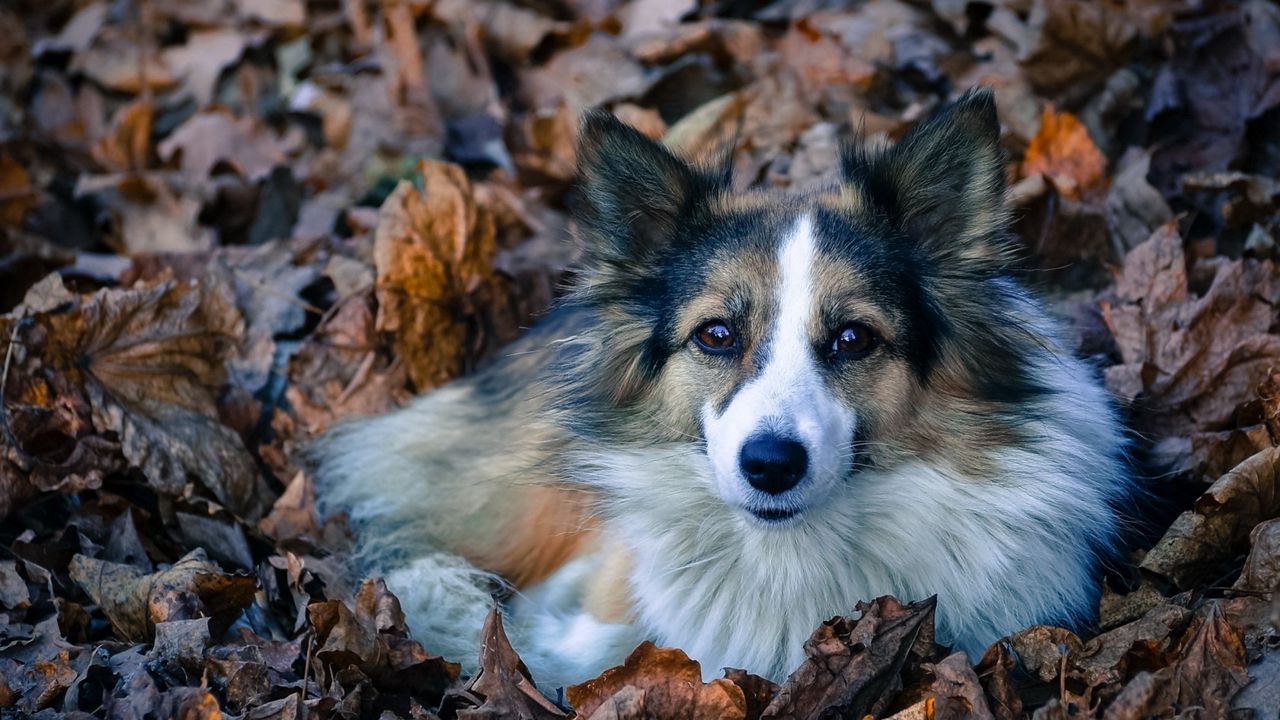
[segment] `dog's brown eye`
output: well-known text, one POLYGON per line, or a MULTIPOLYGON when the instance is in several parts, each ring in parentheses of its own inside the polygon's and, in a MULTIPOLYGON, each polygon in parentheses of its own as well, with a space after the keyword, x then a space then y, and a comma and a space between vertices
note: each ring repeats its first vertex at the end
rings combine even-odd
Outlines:
POLYGON ((712 353, 724 353, 734 348, 736 341, 734 334, 723 320, 711 320, 698 327, 694 334, 693 338, 699 347, 705 351, 712 353))
POLYGON ((839 330, 834 337, 831 350, 834 357, 841 360, 861 358, 874 349, 877 342, 877 337, 874 331, 866 325, 861 323, 850 323, 839 330))

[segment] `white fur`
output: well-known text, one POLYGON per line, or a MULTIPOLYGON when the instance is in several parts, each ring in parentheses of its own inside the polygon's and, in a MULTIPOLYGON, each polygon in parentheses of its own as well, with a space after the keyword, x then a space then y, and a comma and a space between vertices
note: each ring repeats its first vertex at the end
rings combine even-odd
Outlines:
POLYGON ((817 308, 812 279, 816 256, 811 216, 803 215, 778 250, 779 281, 775 296, 779 310, 769 334, 768 360, 760 375, 744 385, 719 415, 710 403, 703 408, 702 423, 715 484, 723 501, 737 508, 802 510, 823 501, 851 464, 855 415, 828 390, 817 368, 808 331, 817 308), (739 457, 744 441, 762 430, 795 438, 805 446, 809 457, 809 472, 797 487, 775 497, 753 488, 740 472, 739 457))
POLYGON ((1078 361, 1045 355, 1039 371, 1061 392, 1056 397, 1057 412, 1028 425, 1038 439, 1026 447, 1001 452, 995 477, 969 478, 952 468, 914 463, 889 471, 864 471, 835 487, 830 498, 781 530, 748 521, 709 490, 713 483, 662 481, 658 479, 714 474, 705 456, 694 447, 601 454, 587 459, 588 480, 604 484, 615 499, 610 527, 636 554, 631 580, 641 634, 663 644, 678 645, 700 662, 710 678, 722 667, 742 667, 779 681, 803 660, 803 643, 818 624, 832 616, 851 612, 855 603, 889 593, 910 601, 938 594, 939 637, 974 656, 1004 634, 1066 613, 1086 617, 1097 599, 1093 540, 1110 538, 1116 529, 1107 500, 1125 484, 1113 457, 1123 441, 1119 425, 1102 391, 1078 361))

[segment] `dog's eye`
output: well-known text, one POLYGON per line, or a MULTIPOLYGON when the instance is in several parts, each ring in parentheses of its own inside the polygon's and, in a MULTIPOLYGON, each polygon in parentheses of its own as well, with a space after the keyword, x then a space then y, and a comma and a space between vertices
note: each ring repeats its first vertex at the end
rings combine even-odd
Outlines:
POLYGON ((831 351, 834 358, 838 360, 849 360, 864 357, 874 349, 879 339, 873 329, 862 323, 855 322, 844 326, 833 337, 831 351))
POLYGON ((733 333, 725 322, 720 320, 712 320, 704 323, 697 328, 692 337, 696 344, 704 351, 715 354, 723 354, 733 349, 736 344, 736 339, 733 333))

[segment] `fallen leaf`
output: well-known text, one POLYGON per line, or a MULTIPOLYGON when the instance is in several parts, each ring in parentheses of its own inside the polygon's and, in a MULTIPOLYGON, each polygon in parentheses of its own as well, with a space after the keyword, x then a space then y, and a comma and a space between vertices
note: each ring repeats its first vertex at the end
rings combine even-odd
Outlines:
POLYGON ((805 644, 806 660, 786 681, 761 717, 778 719, 840 716, 859 717, 881 713, 901 684, 900 671, 918 642, 923 639, 932 640, 936 598, 903 606, 891 597, 884 597, 859 606, 863 613, 861 619, 836 618, 823 624, 805 644))
POLYGON ((151 164, 151 140, 155 111, 153 102, 147 98, 140 98, 119 109, 113 117, 109 130, 92 149, 93 158, 111 172, 143 171, 151 164))
POLYGON ((29 382, 14 389, 32 414, 50 406, 63 409, 61 426, 78 451, 110 454, 116 437, 125 460, 142 471, 156 490, 179 496, 191 481, 199 482, 222 503, 244 517, 258 517, 266 501, 258 471, 236 433, 218 422, 216 395, 226 375, 222 362, 241 330, 240 319, 224 286, 169 281, 127 290, 108 289, 29 317, 20 351, 13 354, 14 365, 29 382))
POLYGON ((1280 210, 1280 182, 1273 178, 1236 172, 1186 174, 1182 178, 1182 189, 1188 192, 1222 192, 1227 196, 1221 207, 1221 213, 1227 226, 1233 228, 1248 227, 1258 222, 1268 222, 1274 220, 1280 210))
POLYGON ((616 101, 638 98, 651 88, 657 77, 629 56, 620 40, 602 33, 595 33, 581 46, 556 55, 549 62, 526 75, 522 86, 525 99, 534 110, 567 105, 576 117, 584 110, 616 101), (610 68, 607 74, 599 71, 604 67, 610 68))
POLYGON ((1180 176, 1188 169, 1203 171, 1222 171, 1231 168, 1251 150, 1246 140, 1250 123, 1280 104, 1275 68, 1280 60, 1280 10, 1266 0, 1251 0, 1209 15, 1191 18, 1173 24, 1168 40, 1172 47, 1167 65, 1158 72, 1156 86, 1169 85, 1168 101, 1147 109, 1148 119, 1170 116, 1174 121, 1162 125, 1152 156, 1153 184, 1167 194, 1176 193, 1180 176))
POLYGON ((1271 333, 1274 306, 1280 302, 1280 273, 1274 263, 1245 259, 1216 264, 1209 289, 1199 298, 1190 293, 1182 244, 1174 223, 1158 229, 1151 239, 1128 254, 1115 286, 1116 302, 1104 306, 1104 317, 1124 362, 1106 369, 1107 387, 1135 404, 1136 424, 1146 430, 1170 437, 1223 427, 1240 404, 1253 393, 1271 366, 1280 366, 1280 335, 1271 333))
POLYGON ((1022 717, 1023 704, 1016 687, 1014 679, 1015 658, 1005 642, 1001 641, 992 645, 986 650, 975 669, 989 702, 989 708, 996 720, 1015 720, 1022 717))
POLYGON ((1201 708, 1205 717, 1227 717, 1232 699, 1249 680, 1245 667, 1245 652, 1240 636, 1226 621, 1216 602, 1205 607, 1200 623, 1183 646, 1175 663, 1154 673, 1141 673, 1130 682, 1107 709, 1103 717, 1107 720, 1136 720, 1152 717, 1172 717, 1176 709, 1201 708))
POLYGON ((353 667, 386 690, 409 693, 432 705, 438 704, 445 692, 458 678, 459 666, 427 653, 421 644, 407 638, 407 627, 397 599, 388 592, 383 581, 365 580, 351 605, 335 600, 311 604, 307 609, 307 616, 317 635, 317 657, 337 670, 353 667))
POLYGON ((1257 525, 1250 533, 1250 550, 1242 571, 1234 586, 1236 588, 1271 593, 1280 587, 1280 519, 1271 519, 1257 525))
POLYGON ((1037 87, 1052 92, 1071 90, 1076 92, 1095 87, 1115 69, 1124 65, 1143 37, 1157 37, 1172 19, 1169 9, 1159 3, 1121 2, 1104 5, 1078 0, 1036 0, 1031 4, 1024 43, 1019 54, 1019 62, 1028 79, 1037 87))
POLYGON ((171 89, 178 82, 163 59, 144 45, 140 47, 134 33, 126 32, 119 26, 109 26, 96 33, 91 46, 87 50, 76 53, 71 64, 72 69, 82 73, 105 89, 130 95, 136 95, 147 90, 158 93, 171 89), (140 53, 145 54, 145 62, 140 61, 140 53))
POLYGON ((746 718, 747 704, 743 689, 729 679, 717 679, 704 684, 700 665, 678 649, 659 648, 647 640, 628 656, 623 665, 605 671, 597 678, 567 689, 567 698, 579 716, 586 718, 646 718, 651 717, 676 718, 746 718))
POLYGON ((247 180, 256 181, 267 176, 276 165, 284 162, 286 155, 285 146, 270 129, 250 118, 236 118, 225 112, 211 111, 196 114, 189 118, 157 146, 159 157, 167 163, 176 159, 184 175, 197 182, 208 179, 212 170, 220 164, 227 163, 247 180))
POLYGON ((257 585, 254 576, 227 574, 215 564, 207 560, 203 551, 196 548, 168 568, 149 575, 134 567, 98 560, 78 554, 71 561, 70 574, 75 583, 100 606, 116 632, 123 638, 137 642, 145 642, 151 638, 158 623, 208 616, 214 624, 213 633, 221 633, 242 609, 252 602, 257 585))
POLYGON ((154 624, 154 635, 153 648, 149 654, 152 659, 166 665, 175 665, 189 672, 198 672, 204 664, 204 652, 210 641, 209 618, 198 618, 161 621, 154 624))
POLYGON ((105 239, 117 250, 126 254, 205 251, 213 247, 215 239, 207 229, 200 226, 199 219, 202 203, 190 193, 172 183, 171 179, 158 174, 149 173, 120 176, 82 176, 76 185, 76 196, 92 197, 102 204, 114 219, 114 233, 105 239))
POLYGON ((1045 106, 1039 131, 1030 141, 1024 159, 1022 171, 1024 177, 1040 174, 1046 176, 1060 193, 1072 199, 1099 199, 1106 193, 1109 183, 1106 172, 1106 159, 1090 137, 1086 128, 1074 115, 1066 112, 1058 112, 1051 106, 1045 106))
POLYGON ((408 378, 404 362, 390 359, 376 329, 372 290, 342 300, 330 316, 294 354, 289 363, 289 386, 285 392, 290 407, 302 425, 301 429, 309 436, 323 431, 336 419, 356 415, 370 415, 393 408, 409 399, 408 378))
POLYGON ((252 37, 240 30, 219 29, 192 31, 183 44, 165 48, 162 55, 166 65, 171 68, 180 81, 184 90, 191 95, 197 107, 205 107, 212 101, 219 77, 226 68, 239 60, 252 37))
POLYGON ((36 189, 32 187, 29 176, 25 168, 7 153, 0 153, 0 227, 16 229, 21 227, 28 212, 37 205, 36 189))
POLYGON ((0 607, 9 610, 25 609, 30 606, 31 596, 26 582, 18 573, 16 560, 5 560, 0 562, 0 607))
POLYGON ((305 5, 303 0, 234 0, 237 10, 241 16, 254 20, 271 27, 296 28, 303 26, 307 18, 305 5))
POLYGON ((512 648, 503 628, 500 614, 495 606, 487 617, 481 632, 479 671, 461 691, 449 699, 459 720, 482 720, 512 717, 518 717, 530 720, 552 720, 569 716, 545 697, 536 687, 526 667, 512 648))
POLYGON ((1150 164, 1150 154, 1138 148, 1130 148, 1121 158, 1105 202, 1105 212, 1107 225, 1120 256, 1146 241, 1156 229, 1169 222, 1173 217, 1172 211, 1163 197, 1147 180, 1150 164))
POLYGON ((933 701, 933 712, 937 718, 971 718, 975 720, 994 720, 994 716, 988 707, 982 685, 964 653, 954 653, 938 663, 923 665, 926 676, 932 678, 927 697, 933 701))
POLYGON ((1142 569, 1167 577, 1180 588, 1188 588, 1222 570, 1223 566, 1245 550, 1250 532, 1259 523, 1280 515, 1280 448, 1272 447, 1255 454, 1218 480, 1196 501, 1193 510, 1182 513, 1141 563, 1142 569))
POLYGON ((374 262, 377 270, 376 293, 378 300, 377 330, 392 334, 396 354, 405 361, 410 379, 418 390, 434 387, 460 374, 467 356, 467 318, 480 310, 471 302, 472 294, 493 281, 494 227, 490 213, 476 204, 469 181, 459 166, 426 160, 421 166, 423 190, 403 180, 381 206, 374 247, 374 262))

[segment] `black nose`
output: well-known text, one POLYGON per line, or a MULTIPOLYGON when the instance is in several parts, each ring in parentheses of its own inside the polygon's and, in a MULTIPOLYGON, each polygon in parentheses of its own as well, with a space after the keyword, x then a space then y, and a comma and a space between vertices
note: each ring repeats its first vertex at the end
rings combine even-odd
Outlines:
POLYGON ((796 486, 804 476, 807 469, 807 451, 801 443, 773 434, 754 435, 746 441, 741 449, 739 461, 742 473, 753 487, 770 494, 779 494, 796 486))

